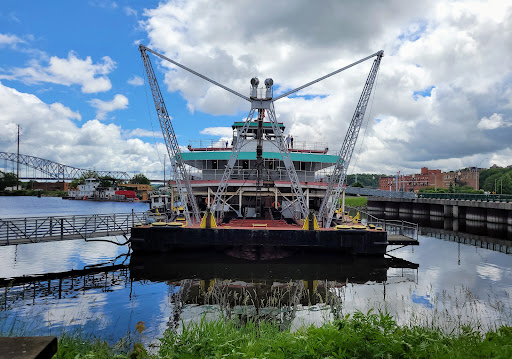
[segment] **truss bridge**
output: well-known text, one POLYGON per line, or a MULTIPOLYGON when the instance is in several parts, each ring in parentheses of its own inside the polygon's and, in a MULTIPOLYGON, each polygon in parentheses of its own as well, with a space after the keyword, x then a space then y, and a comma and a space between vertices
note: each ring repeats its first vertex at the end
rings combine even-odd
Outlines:
POLYGON ((71 180, 79 178, 93 172, 101 176, 105 176, 117 179, 129 180, 131 177, 127 172, 117 171, 99 171, 88 169, 83 169, 58 163, 47 159, 21 154, 17 155, 16 153, 0 152, 0 161, 3 160, 3 168, 5 172, 16 172, 16 166, 19 160, 19 178, 31 180, 71 180))

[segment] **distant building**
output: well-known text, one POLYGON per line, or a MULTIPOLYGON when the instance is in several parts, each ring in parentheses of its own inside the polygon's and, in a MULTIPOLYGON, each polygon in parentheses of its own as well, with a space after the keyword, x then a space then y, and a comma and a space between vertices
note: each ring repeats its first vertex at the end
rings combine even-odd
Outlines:
POLYGON ((477 189, 477 171, 453 171, 444 173, 439 170, 431 170, 426 167, 421 169, 421 174, 412 174, 406 175, 398 173, 394 176, 380 177, 379 180, 379 189, 383 190, 394 191, 414 192, 426 187, 430 187, 448 189, 451 182, 454 185, 466 185, 477 189))
POLYGON ((152 194, 152 187, 151 185, 143 184, 120 184, 119 187, 121 187, 135 191, 140 198, 145 201, 149 199, 148 193, 152 194))
POLYGON ((68 191, 69 187, 69 183, 65 182, 40 182, 34 181, 32 184, 32 189, 36 190, 55 191, 68 191))
POLYGON ((89 178, 85 180, 85 184, 78 185, 78 188, 76 189, 73 188, 68 191, 68 195, 71 197, 78 198, 90 197, 94 197, 95 192, 97 187, 99 187, 100 182, 95 178, 89 178))
POLYGON ((68 192, 69 197, 72 197, 78 199, 89 198, 93 199, 114 200, 118 200, 122 198, 116 198, 116 188, 108 187, 100 187, 100 181, 95 178, 89 178, 85 180, 85 184, 78 185, 77 189, 72 188, 68 192))

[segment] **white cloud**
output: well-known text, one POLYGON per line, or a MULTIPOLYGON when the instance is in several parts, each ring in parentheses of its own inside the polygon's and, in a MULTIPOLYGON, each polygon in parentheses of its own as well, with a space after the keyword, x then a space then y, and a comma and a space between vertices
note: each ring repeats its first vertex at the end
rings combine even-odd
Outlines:
POLYGON ((137 129, 130 130, 126 132, 126 136, 131 138, 136 137, 140 137, 159 138, 163 138, 162 132, 160 131, 154 131, 137 128, 137 129))
POLYGON ((132 8, 128 6, 125 6, 123 9, 126 15, 129 16, 137 16, 137 11, 132 8))
POLYGON ((478 124, 477 127, 481 129, 487 130, 491 130, 496 129, 502 127, 508 127, 512 126, 512 122, 504 120, 502 114, 500 114, 494 113, 494 114, 489 117, 490 118, 484 117, 482 118, 478 124))
POLYGON ((14 68, 10 70, 10 74, 0 74, 0 79, 13 79, 20 80, 29 84, 34 84, 46 82, 64 85, 68 86, 73 85, 80 85, 83 93, 91 93, 102 92, 110 90, 112 86, 108 77, 106 76, 116 68, 116 64, 110 57, 106 56, 102 57, 102 62, 94 63, 89 55, 83 60, 77 57, 76 53, 70 51, 67 58, 60 58, 53 55, 49 60, 47 66, 43 66, 36 60, 31 61, 30 66, 23 68, 14 68))
POLYGON ((0 46, 7 45, 13 45, 24 42, 22 39, 15 35, 3 34, 0 33, 0 46))
POLYGON ((120 94, 116 94, 113 99, 114 100, 108 101, 104 101, 97 99, 93 99, 88 102, 95 108, 96 108, 97 112, 96 118, 100 120, 105 120, 108 113, 113 111, 127 108, 129 103, 128 98, 120 94))
POLYGON ((94 168, 98 170, 108 170, 134 172, 144 171, 147 175, 157 178, 161 177, 162 166, 158 154, 163 155, 166 150, 164 144, 154 145, 135 138, 127 139, 121 127, 112 123, 105 124, 97 120, 86 121, 79 127, 80 122, 74 121, 81 118, 80 114, 60 103, 46 104, 34 95, 20 92, 0 83, 0 129, 0 143, 4 152, 16 152, 16 123, 21 125, 23 140, 21 148, 21 153, 48 159, 64 164, 81 168, 94 168))
POLYGON ((144 85, 144 80, 143 78, 139 76, 134 75, 126 82, 129 84, 135 86, 140 86, 144 85))
POLYGON ((208 127, 200 131, 200 133, 205 135, 220 136, 230 138, 232 137, 233 131, 231 127, 208 127))
MULTIPOLYGON (((190 2, 167 2, 145 11, 146 21, 142 23, 148 34, 149 47, 245 95, 249 92, 249 79, 256 75, 260 78, 273 77, 276 94, 297 87, 380 49, 385 50, 374 93, 367 108, 368 128, 362 128, 356 150, 359 159, 355 171, 395 172, 401 167, 416 171, 427 164, 436 164, 445 170, 453 169, 478 155, 490 153, 504 153, 511 148, 512 128, 505 119, 511 118, 512 68, 503 60, 512 57, 512 3, 497 0, 481 1, 450 1, 410 2, 401 0, 356 2, 352 3, 332 1, 322 6, 306 1, 294 1, 276 6, 275 2, 267 0, 249 4, 253 12, 259 14, 261 9, 273 8, 272 12, 258 18, 258 26, 245 20, 249 2, 223 2, 221 6, 211 8, 206 0, 190 2), (503 131, 474 131, 497 123, 503 131), (502 114, 502 122, 484 117, 490 113, 502 114)), ((276 101, 277 115, 297 141, 327 141, 331 150, 339 150, 371 65, 370 61, 300 91, 301 96, 276 101)), ((187 102, 188 111, 198 110, 216 115, 238 113, 249 109, 248 103, 168 63, 161 63, 165 70, 165 82, 169 91, 179 92, 187 102)))

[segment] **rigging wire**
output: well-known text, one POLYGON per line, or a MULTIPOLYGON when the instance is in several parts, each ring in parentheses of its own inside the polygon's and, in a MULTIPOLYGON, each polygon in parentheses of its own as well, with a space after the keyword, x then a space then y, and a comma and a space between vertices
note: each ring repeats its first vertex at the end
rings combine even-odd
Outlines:
MULTIPOLYGON (((372 116, 373 105, 375 97, 377 91, 378 79, 380 71, 380 67, 377 71, 376 77, 374 85, 373 94, 372 99, 370 105, 370 110, 366 120, 366 125, 364 130, 364 134, 361 140, 360 146, 353 165, 349 167, 351 167, 352 171, 354 171, 358 161, 367 132, 367 129, 370 122, 371 114, 372 116)), ((348 175, 345 179, 346 182, 348 177, 348 175)))
MULTIPOLYGON (((147 90, 146 79, 146 75, 143 63, 142 65, 142 70, 144 82, 145 91, 146 99, 148 114, 150 119, 150 123, 154 140, 155 142, 155 147, 158 157, 159 161, 163 167, 164 165, 161 156, 159 152, 156 138, 151 114, 149 103, 147 90)), ((148 81, 149 83, 149 78, 148 81)))

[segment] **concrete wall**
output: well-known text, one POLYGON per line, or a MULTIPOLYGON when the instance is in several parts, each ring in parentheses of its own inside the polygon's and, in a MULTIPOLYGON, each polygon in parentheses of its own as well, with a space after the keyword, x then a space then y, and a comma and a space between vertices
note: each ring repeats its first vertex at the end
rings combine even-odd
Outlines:
POLYGON ((368 211, 384 212, 391 215, 396 214, 403 214, 426 215, 438 217, 454 218, 458 219, 478 221, 483 221, 491 223, 506 224, 512 225, 512 203, 456 200, 434 199, 426 198, 410 199, 390 198, 368 197, 368 211))

